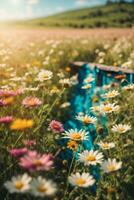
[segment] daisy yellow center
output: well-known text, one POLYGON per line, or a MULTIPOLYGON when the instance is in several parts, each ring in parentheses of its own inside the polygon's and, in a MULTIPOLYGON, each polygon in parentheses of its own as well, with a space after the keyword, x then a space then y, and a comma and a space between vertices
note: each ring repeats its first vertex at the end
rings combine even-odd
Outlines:
POLYGON ((119 130, 120 132, 124 132, 125 130, 125 128, 124 127, 120 127, 119 130))
POLYGON ((44 73, 43 78, 49 78, 49 75, 45 74, 44 73))
POLYGON ((75 151, 76 149, 77 151, 77 148, 78 144, 74 141, 70 141, 70 143, 69 141, 67 145, 68 147, 69 148, 75 151))
POLYGON ((83 121, 86 125, 87 124, 91 123, 91 119, 89 118, 84 118, 83 121))
POLYGON ((108 171, 111 172, 116 170, 116 169, 115 165, 109 165, 108 167, 108 171))
POLYGON ((103 143, 102 146, 104 148, 108 148, 109 147, 108 143, 103 143))
POLYGON ((115 93, 110 93, 109 92, 108 97, 114 97, 115 95, 115 93))
POLYGON ((38 191, 41 193, 43 193, 47 191, 46 187, 42 185, 41 184, 38 188, 38 191))
POLYGON ((19 190, 20 190, 24 187, 24 183, 21 182, 23 181, 16 181, 15 184, 15 188, 19 190))
POLYGON ((78 178, 76 181, 76 184, 80 186, 84 185, 86 182, 87 181, 82 178, 78 178))
POLYGON ((90 162, 95 161, 96 161, 96 160, 95 156, 91 155, 88 155, 86 159, 88 161, 92 161, 90 162))
POLYGON ((71 138, 73 140, 81 140, 81 134, 79 133, 72 133, 71 138))
POLYGON ((112 107, 110 106, 105 106, 104 109, 104 111, 108 112, 106 111, 111 111, 112 109, 112 107))

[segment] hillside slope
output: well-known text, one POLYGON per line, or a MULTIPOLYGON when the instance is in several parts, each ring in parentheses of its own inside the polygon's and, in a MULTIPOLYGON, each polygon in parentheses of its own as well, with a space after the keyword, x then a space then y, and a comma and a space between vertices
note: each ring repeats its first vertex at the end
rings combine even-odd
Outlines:
POLYGON ((130 3, 126 3, 122 4, 113 4, 102 6, 91 8, 87 8, 76 10, 66 12, 59 14, 54 15, 49 17, 41 18, 30 20, 26 22, 27 24, 43 26, 47 26, 52 27, 50 26, 63 27, 68 27, 83 28, 102 27, 130 27, 134 26, 134 4, 130 3))

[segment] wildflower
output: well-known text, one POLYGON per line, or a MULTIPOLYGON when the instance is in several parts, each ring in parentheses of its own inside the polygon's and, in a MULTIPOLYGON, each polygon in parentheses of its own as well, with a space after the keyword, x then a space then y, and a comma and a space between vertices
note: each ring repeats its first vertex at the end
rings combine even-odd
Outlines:
POLYGON ((22 104, 26 107, 31 107, 38 106, 42 104, 42 100, 41 102, 37 97, 27 97, 23 100, 22 104))
POLYGON ((110 91, 102 96, 105 98, 113 98, 119 95, 119 92, 115 90, 111 91, 110 91))
POLYGON ((25 155, 28 151, 28 149, 26 148, 22 148, 18 149, 12 149, 9 151, 11 155, 15 157, 19 157, 25 155))
POLYGON ((33 125, 34 124, 33 120, 19 119, 15 119, 17 120, 14 120, 10 127, 12 130, 22 130, 27 128, 31 128, 33 125))
POLYGON ((111 143, 106 142, 102 142, 101 140, 101 142, 97 144, 103 149, 110 149, 115 147, 115 145, 112 141, 111 143))
POLYGON ((117 162, 116 159, 111 160, 113 159, 108 159, 108 161, 104 161, 101 166, 102 170, 106 173, 108 173, 119 170, 121 168, 122 164, 122 162, 117 162))
POLYGON ((4 117, 0 117, 0 123, 11 123, 13 121, 13 117, 11 116, 6 116, 4 117))
POLYGON ((76 115, 76 119, 84 123, 85 125, 94 124, 97 122, 97 118, 95 117, 90 116, 88 115, 82 116, 78 115, 77 117, 76 115))
POLYGON ((27 147, 36 145, 36 141, 34 140, 24 140, 23 142, 26 147, 27 145, 27 147))
POLYGON ((49 128, 55 133, 60 133, 64 131, 63 124, 61 122, 54 120, 52 120, 49 125, 49 128))
POLYGON ((41 83, 42 82, 46 80, 50 80, 53 76, 53 73, 51 71, 47 70, 41 70, 38 75, 38 79, 41 83))
POLYGON ((70 184, 74 186, 80 187, 84 187, 85 188, 91 186, 95 183, 95 179, 92 177, 94 176, 92 176, 88 173, 83 173, 81 174, 77 172, 78 173, 72 174, 70 175, 68 179, 70 184))
POLYGON ((15 96, 15 95, 14 91, 10 90, 0 90, 0 97, 10 97, 15 96))
POLYGON ((22 167, 31 171, 37 171, 35 170, 39 171, 46 170, 52 169, 51 168, 53 164, 52 155, 50 154, 42 154, 44 155, 39 154, 35 151, 28 151, 26 155, 25 156, 20 158, 20 163, 18 164, 22 167))
POLYGON ((101 152, 90 150, 91 151, 86 150, 81 153, 79 153, 79 161, 84 163, 86 165, 96 165, 102 163, 103 159, 103 154, 101 152))
POLYGON ((134 90, 134 84, 130 84, 128 85, 123 87, 123 90, 129 91, 134 90))
POLYGON ((58 82, 65 87, 67 87, 71 85, 70 79, 69 78, 66 78, 62 79, 58 82))
POLYGON ((65 108, 70 106, 71 104, 68 102, 64 102, 66 103, 61 104, 60 108, 65 108))
POLYGON ((100 106, 94 106, 90 108, 91 110, 91 111, 95 112, 95 113, 100 111, 100 106))
POLYGON ((60 92, 60 90, 55 86, 51 89, 50 93, 52 94, 56 94, 60 92))
POLYGON ((30 183, 32 179, 31 178, 31 177, 26 174, 21 175, 23 176, 20 175, 16 177, 12 177, 11 181, 7 181, 4 185, 6 188, 7 189, 8 189, 10 193, 23 193, 27 192, 30 188, 30 183))
POLYGON ((116 106, 115 103, 111 104, 112 103, 106 103, 108 104, 104 104, 100 105, 100 110, 99 111, 105 114, 119 111, 119 107, 120 108, 117 104, 116 106))
POLYGON ((130 130, 131 130, 131 126, 126 124, 127 125, 123 124, 117 124, 119 125, 114 125, 112 129, 113 132, 117 132, 121 134, 126 132, 130 130))
POLYGON ((37 179, 34 178, 31 184, 31 194, 32 194, 37 197, 37 196, 39 197, 52 196, 56 193, 57 189, 56 185, 53 181, 49 180, 46 179, 41 177, 40 175, 38 178, 37 176, 37 179))
POLYGON ((68 65, 65 69, 66 72, 70 72, 71 70, 71 69, 68 65))
POLYGON ((8 97, 4 99, 0 99, 0 106, 5 106, 9 105, 13 103, 14 99, 13 97, 8 97))
POLYGON ((78 143, 75 141, 71 140, 67 143, 67 147, 73 151, 76 151, 78 147, 78 143))
POLYGON ((87 132, 84 130, 70 129, 69 131, 65 131, 63 139, 64 138, 65 138, 75 141, 81 141, 89 139, 88 138, 88 132, 87 132))

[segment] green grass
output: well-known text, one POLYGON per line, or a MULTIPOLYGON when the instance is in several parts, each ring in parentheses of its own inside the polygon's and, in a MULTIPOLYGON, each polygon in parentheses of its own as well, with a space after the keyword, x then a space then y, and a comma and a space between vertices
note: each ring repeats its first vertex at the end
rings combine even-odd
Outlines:
POLYGON ((56 26, 57 27, 65 27, 84 28, 104 27, 132 27, 134 24, 134 4, 126 3, 124 4, 113 4, 107 5, 91 8, 87 8, 76 10, 66 12, 47 17, 34 19, 27 21, 21 23, 25 23, 29 25, 49 26, 50 27, 56 26))

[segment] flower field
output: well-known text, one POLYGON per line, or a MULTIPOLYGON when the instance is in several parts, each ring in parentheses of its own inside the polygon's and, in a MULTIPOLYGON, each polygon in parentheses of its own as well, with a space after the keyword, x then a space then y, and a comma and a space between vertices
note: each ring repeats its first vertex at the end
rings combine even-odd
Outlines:
POLYGON ((132 29, 116 30, 77 30, 51 30, 35 29, 9 30, 0 32, 0 138, 0 200, 29 200, 33 199, 74 200, 134 200, 134 194, 133 188, 134 182, 133 170, 134 162, 133 142, 134 136, 134 121, 133 117, 134 109, 134 83, 127 80, 125 74, 121 74, 108 84, 100 87, 94 86, 95 78, 92 74, 82 75, 82 81, 80 78, 80 68, 74 68, 69 64, 76 61, 95 63, 134 70, 134 32, 132 29), (85 105, 80 105, 79 98, 86 98, 86 110, 85 105), (75 99, 75 107, 72 99, 75 99), (91 101, 90 92, 92 96, 92 104, 91 101), (80 96, 77 100, 77 95, 80 96))

